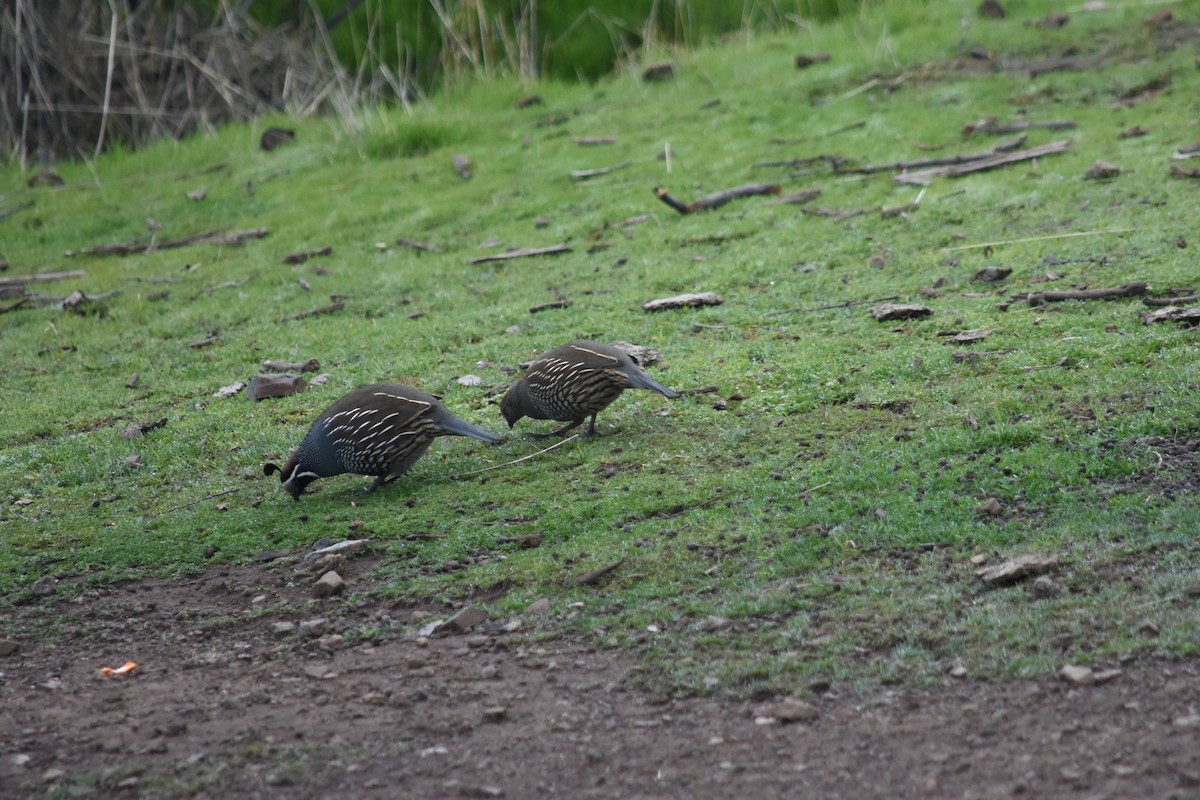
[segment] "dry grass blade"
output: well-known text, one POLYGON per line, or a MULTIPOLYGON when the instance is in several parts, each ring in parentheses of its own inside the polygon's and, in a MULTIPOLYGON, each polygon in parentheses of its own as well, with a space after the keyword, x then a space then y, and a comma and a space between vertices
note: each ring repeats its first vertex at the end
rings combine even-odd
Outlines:
POLYGON ((469 476, 483 473, 505 468, 525 461, 534 458, 564 445, 573 440, 579 438, 582 434, 576 433, 550 446, 543 449, 519 458, 505 463, 453 475, 451 479, 460 479, 469 476))

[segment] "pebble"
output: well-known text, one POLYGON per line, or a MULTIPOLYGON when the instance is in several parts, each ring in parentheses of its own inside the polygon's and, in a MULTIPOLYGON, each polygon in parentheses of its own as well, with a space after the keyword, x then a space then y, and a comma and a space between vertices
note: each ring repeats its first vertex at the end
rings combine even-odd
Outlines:
POLYGON ((1089 667, 1074 665, 1064 665, 1060 670, 1059 674, 1061 678, 1074 685, 1089 685, 1095 681, 1095 676, 1093 672, 1089 667))
POLYGON ((295 631, 296 627, 295 623, 284 621, 272 623, 271 629, 273 633, 280 636, 289 634, 295 631))
POLYGON ((464 633, 476 625, 484 621, 488 618, 488 614, 480 608, 469 606, 464 608, 445 621, 443 627, 455 632, 464 633))
POLYGON ((38 596, 45 596, 54 594, 57 586, 57 580, 52 576, 47 575, 37 580, 30 589, 31 593, 38 596))
POLYGON ((345 584, 341 576, 335 571, 331 570, 324 573, 316 582, 312 588, 311 593, 314 598, 321 598, 328 597, 341 592, 345 588, 345 584))
POLYGON ((323 635, 328 625, 327 619, 322 618, 314 618, 302 621, 299 625, 299 634, 305 638, 315 638, 323 635))
POLYGON ((20 651, 20 644, 14 640, 6 639, 0 639, 0 657, 3 657, 15 654, 20 651))
POLYGON ((525 608, 525 613, 533 615, 538 614, 543 614, 548 613, 551 607, 550 599, 546 598, 540 598, 525 608))

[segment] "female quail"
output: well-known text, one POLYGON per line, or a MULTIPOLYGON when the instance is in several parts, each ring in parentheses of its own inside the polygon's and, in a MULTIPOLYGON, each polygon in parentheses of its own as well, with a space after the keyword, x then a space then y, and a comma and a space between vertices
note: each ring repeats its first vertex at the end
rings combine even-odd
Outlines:
POLYGON ((566 421, 571 424, 544 436, 561 435, 578 426, 590 415, 591 419, 587 432, 594 435, 596 415, 617 398, 625 388, 640 388, 652 390, 670 398, 680 397, 678 393, 656 381, 646 374, 627 353, 610 345, 580 340, 552 349, 531 365, 525 377, 514 384, 501 400, 501 412, 511 428, 522 417, 566 421))
POLYGON ((278 471, 284 488, 297 500, 309 483, 315 480, 348 472, 377 477, 367 491, 372 491, 392 478, 401 476, 427 451, 435 437, 449 435, 469 436, 487 442, 499 442, 502 437, 468 423, 450 412, 436 397, 407 386, 379 383, 356 389, 332 404, 315 420, 301 444, 282 469, 273 463, 264 465, 264 474, 270 475, 278 471))

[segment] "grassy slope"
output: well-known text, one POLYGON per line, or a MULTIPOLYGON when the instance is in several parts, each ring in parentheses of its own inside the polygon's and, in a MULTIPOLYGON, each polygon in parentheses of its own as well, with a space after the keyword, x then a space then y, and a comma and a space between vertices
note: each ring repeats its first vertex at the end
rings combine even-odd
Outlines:
MULTIPOLYGON (((1194 652, 1199 634, 1195 605, 1197 501, 1179 487, 1195 461, 1160 460, 1141 436, 1197 436, 1196 332, 1141 324, 1136 300, 997 309, 1002 295, 1046 287, 1031 281, 1053 270, 1052 288, 1149 280, 1156 289, 1197 284, 1190 226, 1198 206, 1195 182, 1166 179, 1170 152, 1194 140, 1199 78, 1189 47, 1159 53, 1138 9, 1077 16, 1059 32, 1027 26, 1046 9, 1028 2, 1002 23, 977 20, 968 2, 966 44, 1025 59, 1055 55, 1072 45, 1116 57, 1090 72, 952 71, 964 14, 947 7, 676 54, 677 80, 645 85, 632 72, 597 86, 538 85, 544 105, 514 109, 529 88, 496 81, 444 95, 412 115, 370 111, 359 121, 301 123, 296 145, 264 154, 256 136, 278 119, 86 164, 58 166, 67 188, 29 190, 11 167, 0 178, 1 206, 35 196, 38 205, 0 223, 10 273, 83 267, 88 277, 37 291, 122 291, 93 315, 29 309, 0 316, 6 368, 0 376, 0 602, 19 602, 45 573, 93 585, 128 576, 191 571, 274 547, 302 547, 323 536, 369 535, 384 551, 382 591, 403 603, 431 597, 456 602, 502 586, 501 616, 546 595, 560 626, 645 654, 672 686, 803 686, 811 677, 917 681, 960 663, 976 674, 1020 674, 1121 654, 1194 652), (536 352, 580 335, 656 345, 666 358, 653 374, 676 388, 718 383, 730 409, 718 412, 705 394, 673 403, 647 393, 628 394, 600 418, 601 438, 576 441, 511 468, 455 480, 456 474, 521 457, 543 446, 519 434, 496 448, 443 439, 405 480, 367 497, 362 477, 330 479, 297 505, 259 472, 262 460, 285 458, 317 412, 349 388, 381 378, 418 384, 476 423, 504 427, 487 390, 536 352), (754 164, 826 153, 875 162, 927 157, 916 142, 960 153, 992 146, 959 134, 967 121, 1024 114, 1030 119, 1075 118, 1070 153, 933 185, 910 216, 836 221, 754 198, 685 219, 652 198, 657 184, 686 199, 755 179, 824 190, 813 206, 841 209, 904 205, 919 195, 886 176, 799 175, 754 164), (166 239, 215 228, 269 227, 271 236, 239 248, 195 247, 124 258, 62 258, 65 249, 143 236, 152 216, 166 239), (257 404, 211 396, 217 388, 254 374, 261 359, 319 359, 331 382, 291 398, 257 404), (969 558, 1057 553, 1064 595, 1035 601, 1024 588, 983 590, 969 558), (894 295, 908 302, 942 278, 930 320, 878 324, 860 307, 811 311, 813 307, 894 295), (939 330, 993 328, 980 350, 1012 350, 1002 358, 956 363, 939 330), (697 289, 721 292, 722 307, 645 315, 643 300, 697 289), (468 259, 503 248, 563 242, 570 255, 472 266, 468 259), (1120 93, 1161 75, 1174 78, 1164 94, 1114 111, 1120 93), (626 562, 600 587, 564 588, 562 580, 626 556, 626 562), (332 293, 348 296, 343 312, 287 323, 279 318, 328 303, 332 293), (1099 157, 1123 168, 1115 182, 1083 182, 1082 172, 1099 157), (574 185, 568 171, 629 161, 628 169, 574 185), (374 246, 400 236, 435 243, 442 255, 374 246), (1001 289, 970 280, 984 266, 1013 268, 1001 289), (293 268, 283 254, 330 245, 334 254, 293 268), (121 430, 164 415, 168 426, 128 442, 121 430), (794 54, 830 51, 830 63, 796 72, 794 54), (568 310, 527 313, 559 291, 575 301, 568 310), (571 136, 619 135, 616 146, 582 149, 571 136), (450 167, 453 153, 470 155, 475 177, 462 182, 450 167), (499 541, 539 531, 545 540, 534 550, 499 541), (1030 242, 949 252, 954 245, 1032 238, 1030 242), (991 495, 1005 507, 999 518, 976 510, 991 495), (200 351, 187 346, 215 329, 220 343, 200 351), (706 630, 711 615, 732 619, 733 630, 706 630), (1134 123, 1152 129, 1144 138, 1117 138, 1134 123), (466 372, 482 376, 482 389, 457 385, 466 372), (1122 231, 1061 239, 1058 233, 1122 231)), ((1032 131, 1030 145, 1060 137, 1058 132, 1032 131)))

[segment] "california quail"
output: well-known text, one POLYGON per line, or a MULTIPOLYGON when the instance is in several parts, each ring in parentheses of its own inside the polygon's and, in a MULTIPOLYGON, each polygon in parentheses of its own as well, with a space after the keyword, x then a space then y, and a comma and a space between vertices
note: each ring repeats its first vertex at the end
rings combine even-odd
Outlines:
POLYGON ((315 480, 348 472, 377 477, 367 491, 372 491, 392 478, 401 476, 426 452, 435 437, 447 435, 469 436, 487 442, 499 442, 502 437, 468 423, 450 412, 436 397, 407 386, 378 383, 356 389, 332 404, 315 420, 301 444, 282 469, 273 463, 264 465, 264 473, 269 476, 278 470, 283 487, 297 500, 309 483, 315 480))
POLYGON ((580 340, 552 349, 531 365, 525 377, 511 387, 501 401, 501 412, 511 428, 522 417, 566 421, 571 424, 544 436, 564 434, 579 425, 590 415, 591 419, 587 433, 594 434, 596 415, 628 388, 650 389, 669 398, 680 397, 679 393, 659 383, 646 374, 628 354, 612 346, 596 342, 580 340))

